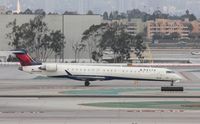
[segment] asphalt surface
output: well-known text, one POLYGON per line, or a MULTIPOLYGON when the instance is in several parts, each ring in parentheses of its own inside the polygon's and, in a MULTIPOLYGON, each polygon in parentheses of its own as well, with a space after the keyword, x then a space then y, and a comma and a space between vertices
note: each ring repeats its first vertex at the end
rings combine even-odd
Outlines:
MULTIPOLYGON (((154 123, 165 124, 167 123, 174 124, 180 123, 185 124, 198 124, 200 120, 199 116, 200 112, 199 111, 181 110, 175 110, 171 109, 167 110, 165 109, 150 109, 146 108, 142 109, 133 108, 133 109, 129 108, 125 109, 119 108, 114 109, 110 108, 106 108, 90 107, 79 105, 84 103, 99 102, 120 102, 135 101, 133 102, 140 101, 153 101, 158 99, 128 99, 124 98, 110 99, 103 98, 105 99, 92 98, 94 99, 86 98, 56 98, 52 99, 25 98, 27 99, 21 98, 1 98, 0 105, 1 110, 0 117, 0 123, 5 124, 65 124, 90 124, 94 123, 101 124, 130 124, 134 123, 141 124, 156 124, 154 123)), ((198 99, 176 99, 176 101, 183 100, 187 100, 198 101, 198 99)), ((171 101, 171 99, 162 99, 166 101, 171 101)))

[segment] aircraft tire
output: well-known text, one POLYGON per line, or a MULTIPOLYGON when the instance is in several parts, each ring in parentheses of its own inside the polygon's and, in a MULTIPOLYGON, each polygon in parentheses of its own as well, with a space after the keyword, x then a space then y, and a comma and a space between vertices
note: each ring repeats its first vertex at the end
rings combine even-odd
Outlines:
POLYGON ((89 81, 85 81, 85 86, 87 86, 87 88, 90 84, 90 82, 89 81))

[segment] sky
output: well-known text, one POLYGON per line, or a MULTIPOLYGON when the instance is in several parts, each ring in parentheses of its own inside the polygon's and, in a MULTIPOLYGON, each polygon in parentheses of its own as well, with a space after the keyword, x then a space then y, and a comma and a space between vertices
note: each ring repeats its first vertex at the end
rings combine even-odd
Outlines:
MULTIPOLYGON (((53 12, 62 13, 67 10, 70 11, 76 11, 79 13, 83 14, 87 13, 88 10, 92 10, 93 12, 97 14, 101 14, 105 11, 109 11, 108 12, 112 11, 117 10, 121 12, 125 12, 128 10, 134 9, 139 9, 146 12, 151 13, 156 10, 160 10, 163 12, 168 13, 174 15, 179 15, 184 14, 187 9, 191 11, 190 12, 195 14, 196 16, 200 17, 199 7, 200 5, 200 0, 20 0, 22 10, 29 8, 33 10, 39 9, 43 9, 48 12, 53 12)), ((6 6, 8 9, 13 10, 16 8, 16 1, 18 0, 0 0, 0 5, 6 6)))

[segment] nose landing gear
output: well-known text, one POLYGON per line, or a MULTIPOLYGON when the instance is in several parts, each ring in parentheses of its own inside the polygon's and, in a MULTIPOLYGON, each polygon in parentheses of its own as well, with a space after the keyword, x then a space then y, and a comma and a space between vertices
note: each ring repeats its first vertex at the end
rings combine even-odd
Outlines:
POLYGON ((184 88, 182 87, 174 87, 175 80, 174 82, 172 79, 170 86, 171 87, 161 87, 161 91, 178 91, 183 92, 184 90, 184 88))

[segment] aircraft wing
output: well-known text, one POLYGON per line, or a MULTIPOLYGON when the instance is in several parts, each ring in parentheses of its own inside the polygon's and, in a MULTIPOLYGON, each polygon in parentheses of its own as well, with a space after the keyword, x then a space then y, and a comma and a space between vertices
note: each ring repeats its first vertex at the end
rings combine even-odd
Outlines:
POLYGON ((81 80, 86 81, 84 80, 91 81, 95 81, 100 80, 100 81, 104 80, 108 80, 106 77, 102 76, 98 76, 84 75, 72 75, 69 71, 65 70, 68 75, 69 78, 77 80, 81 80))
POLYGON ((82 80, 86 80, 91 81, 102 80, 100 81, 105 80, 107 79, 105 77, 95 76, 73 76, 76 78, 82 80))

